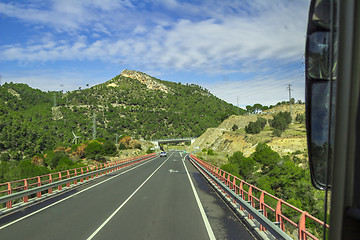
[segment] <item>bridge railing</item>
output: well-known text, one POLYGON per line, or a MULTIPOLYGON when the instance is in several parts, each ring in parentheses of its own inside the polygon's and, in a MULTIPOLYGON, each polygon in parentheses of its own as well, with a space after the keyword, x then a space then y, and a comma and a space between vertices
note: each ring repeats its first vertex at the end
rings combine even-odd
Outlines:
MULTIPOLYGON (((310 226, 316 225, 319 227, 324 227, 324 222, 312 216, 308 213, 270 194, 265 191, 260 189, 253 185, 248 183, 241 179, 191 154, 191 158, 192 158, 214 176, 222 182, 237 195, 244 200, 281 228, 282 230, 290 235, 297 235, 297 239, 303 240, 308 239, 318 240, 310 226)), ((261 231, 266 230, 263 226, 259 226, 261 231)), ((249 218, 251 219, 254 217, 249 214, 249 218)), ((240 205, 240 210, 245 210, 240 205)), ((328 223, 325 228, 329 228, 328 223)))
MULTIPOLYGON (((52 194, 54 190, 61 191, 65 187, 69 188, 72 185, 76 185, 80 182, 83 182, 112 172, 127 166, 150 158, 156 155, 155 153, 150 154, 106 163, 100 163, 93 165, 48 174, 24 179, 9 182, 0 184, 0 204, 2 203, 6 202, 6 208, 12 208, 13 202, 18 199, 24 203, 29 202, 29 198, 41 198, 43 193, 52 194)), ((0 209, 2 208, 1 204, 0 209)))
POLYGON ((154 142, 169 141, 183 141, 181 140, 185 141, 192 140, 196 139, 196 137, 192 137, 188 138, 174 138, 164 139, 160 139, 150 140, 154 142))

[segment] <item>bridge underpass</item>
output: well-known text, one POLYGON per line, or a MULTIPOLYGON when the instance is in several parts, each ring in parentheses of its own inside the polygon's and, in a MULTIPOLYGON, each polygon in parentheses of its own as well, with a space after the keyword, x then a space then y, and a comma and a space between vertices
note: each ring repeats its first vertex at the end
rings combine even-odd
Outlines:
POLYGON ((0 239, 159 239, 255 239, 252 234, 222 200, 192 164, 184 159, 185 155, 178 152, 169 152, 166 158, 156 157, 137 164, 132 165, 87 183, 63 192, 45 200, 9 213, 0 218, 0 239))

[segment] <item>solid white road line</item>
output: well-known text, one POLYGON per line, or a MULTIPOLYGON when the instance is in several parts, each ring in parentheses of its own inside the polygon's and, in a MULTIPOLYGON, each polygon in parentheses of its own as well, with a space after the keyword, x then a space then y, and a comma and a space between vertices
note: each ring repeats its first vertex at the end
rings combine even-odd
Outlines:
POLYGON ((123 172, 118 174, 119 175, 114 176, 96 184, 80 191, 72 195, 58 201, 45 207, 38 210, 20 218, 14 221, 4 225, 0 227, 0 230, 5 228, 18 222, 27 218, 40 212, 66 200, 73 197, 90 189, 108 181, 112 179, 122 175, 143 165, 152 161, 153 160, 150 160, 136 166, 123 172))
POLYGON ((88 240, 89 240, 93 239, 96 234, 113 218, 128 201, 132 198, 147 181, 163 166, 171 156, 172 154, 159 166, 159 167, 155 169, 147 179, 131 194, 116 210, 100 225, 87 239, 88 240))
POLYGON ((214 240, 216 239, 211 227, 210 223, 209 222, 205 212, 202 205, 199 197, 193 183, 187 168, 185 164, 185 158, 184 156, 183 163, 184 166, 189 180, 195 197, 197 203, 202 217, 210 240, 214 240))

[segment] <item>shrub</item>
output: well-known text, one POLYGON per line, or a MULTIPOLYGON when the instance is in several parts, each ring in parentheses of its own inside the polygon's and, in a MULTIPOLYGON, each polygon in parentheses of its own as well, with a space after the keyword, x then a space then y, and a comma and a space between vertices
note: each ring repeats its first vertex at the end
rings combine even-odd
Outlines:
POLYGON ((281 137, 282 133, 282 131, 278 129, 273 129, 273 133, 272 131, 273 136, 277 137, 281 137))
POLYGON ((65 156, 60 159, 56 168, 56 171, 62 171, 67 170, 73 168, 75 164, 67 157, 65 156))
POLYGON ((232 130, 235 131, 239 128, 238 127, 235 123, 232 127, 232 130))
POLYGON ((254 172, 257 165, 255 161, 250 157, 245 157, 243 153, 240 151, 238 151, 228 158, 229 162, 237 167, 237 174, 238 174, 244 178, 244 180, 246 180, 253 177, 254 172))
POLYGON ((115 154, 117 150, 116 146, 112 141, 108 140, 106 140, 103 145, 102 148, 103 146, 103 153, 108 156, 111 156, 115 154))
POLYGON ((249 123, 245 128, 246 133, 251 134, 257 134, 261 132, 261 130, 263 130, 267 122, 268 121, 264 118, 258 117, 256 122, 249 122, 249 123))
POLYGON ((305 120, 305 115, 303 114, 297 114, 296 119, 295 117, 295 121, 299 123, 303 123, 305 120))
POLYGON ((279 112, 279 113, 273 116, 273 120, 270 121, 270 125, 275 129, 277 129, 283 131, 287 128, 288 128, 288 126, 291 122, 292 121, 291 116, 289 112, 279 112))
POLYGON ((93 159, 98 155, 102 153, 103 153, 103 148, 102 144, 97 141, 93 141, 89 143, 85 149, 85 155, 87 158, 91 158, 93 159))
POLYGON ((154 147, 149 147, 146 152, 146 154, 150 154, 155 152, 155 150, 150 149, 154 147))
POLYGON ((119 150, 125 150, 126 148, 126 147, 124 143, 120 143, 119 146, 119 150))
POLYGON ((265 118, 258 117, 257 120, 257 122, 259 122, 261 129, 262 131, 266 125, 267 121, 265 118))
POLYGON ((215 155, 213 149, 209 149, 207 152, 208 155, 215 155))
POLYGON ((246 126, 245 127, 245 132, 249 134, 256 134, 260 133, 261 129, 260 123, 258 122, 248 122, 250 123, 246 126))
POLYGON ((5 153, 1 153, 3 154, 0 154, 0 162, 7 161, 11 160, 10 159, 10 158, 9 154, 5 153))
POLYGON ((44 160, 47 166, 50 166, 51 170, 52 169, 56 168, 61 158, 66 157, 66 153, 62 151, 56 151, 58 152, 50 151, 49 152, 43 156, 46 156, 44 160))

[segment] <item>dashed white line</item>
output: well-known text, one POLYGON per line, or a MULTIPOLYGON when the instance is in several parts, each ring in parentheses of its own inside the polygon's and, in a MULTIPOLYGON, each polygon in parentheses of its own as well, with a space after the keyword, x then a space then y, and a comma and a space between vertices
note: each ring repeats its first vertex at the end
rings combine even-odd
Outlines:
POLYGON ((153 160, 150 160, 136 166, 123 172, 119 173, 119 174, 109 178, 96 184, 91 186, 76 193, 72 195, 58 201, 45 207, 38 210, 20 218, 16 220, 4 225, 0 227, 0 230, 5 228, 18 222, 27 218, 40 212, 49 208, 62 202, 79 194, 90 189, 106 182, 116 177, 120 176, 145 164, 153 160))
POLYGON ((98 232, 113 218, 128 201, 132 198, 147 181, 163 166, 171 156, 172 154, 159 166, 159 167, 155 169, 147 179, 131 194, 116 210, 100 225, 87 239, 88 240, 89 240, 93 239, 98 232))

